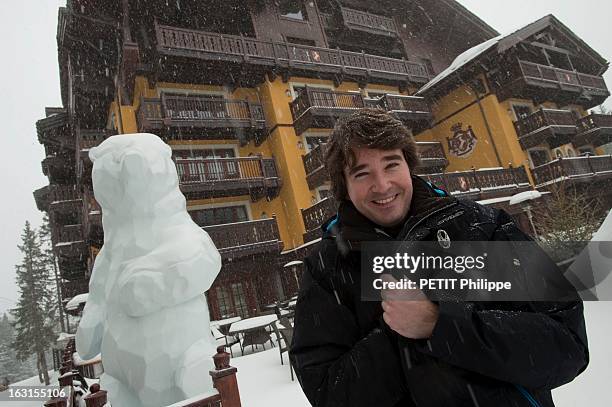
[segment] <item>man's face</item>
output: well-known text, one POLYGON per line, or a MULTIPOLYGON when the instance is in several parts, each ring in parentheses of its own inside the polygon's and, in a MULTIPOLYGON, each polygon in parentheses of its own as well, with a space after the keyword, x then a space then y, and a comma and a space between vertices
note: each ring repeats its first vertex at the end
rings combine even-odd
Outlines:
POLYGON ((378 225, 385 227, 395 226, 403 221, 409 210, 413 192, 410 170, 400 149, 388 150, 383 150, 363 148, 352 148, 356 158, 354 165, 350 168, 346 167, 344 173, 348 192, 348 196, 359 212, 378 225))

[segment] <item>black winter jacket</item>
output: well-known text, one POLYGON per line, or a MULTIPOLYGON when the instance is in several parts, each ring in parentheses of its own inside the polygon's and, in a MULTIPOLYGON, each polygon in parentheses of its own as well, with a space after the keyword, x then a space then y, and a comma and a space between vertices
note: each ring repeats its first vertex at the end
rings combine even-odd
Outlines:
MULTIPOLYGON (((575 301, 559 303, 541 302, 439 302, 439 318, 430 339, 407 339, 392 331, 383 321, 380 302, 361 301, 359 242, 389 239, 383 231, 358 212, 350 202, 342 202, 336 217, 326 223, 324 237, 313 254, 307 257, 296 307, 294 335, 290 352, 290 358, 304 392, 314 407, 395 407, 414 406, 423 407, 554 406, 550 390, 573 380, 588 365, 588 352, 582 302, 576 297, 575 301)), ((414 194, 408 218, 397 236, 396 240, 434 240, 438 230, 444 228, 452 240, 529 240, 505 212, 446 196, 418 177, 413 177, 414 194)))

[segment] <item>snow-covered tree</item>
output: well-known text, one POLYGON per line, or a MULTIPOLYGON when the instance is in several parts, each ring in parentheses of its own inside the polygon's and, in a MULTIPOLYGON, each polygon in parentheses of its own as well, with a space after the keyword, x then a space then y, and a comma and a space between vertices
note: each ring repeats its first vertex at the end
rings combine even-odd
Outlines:
POLYGON ((598 229, 606 215, 596 194, 592 196, 585 191, 578 191, 575 187, 561 183, 550 189, 551 193, 547 202, 534 210, 534 223, 540 238, 540 242, 556 261, 562 261, 572 258, 580 252, 598 229))
POLYGON ((19 360, 27 360, 31 355, 35 355, 37 359, 37 366, 41 383, 49 384, 48 368, 45 354, 55 339, 55 334, 53 329, 55 305, 50 287, 52 287, 52 280, 40 246, 40 241, 35 231, 27 220, 21 238, 23 243, 18 246, 23 255, 22 263, 16 266, 16 280, 20 295, 16 308, 12 309, 11 313, 16 320, 12 323, 15 329, 15 337, 12 346, 19 360))
POLYGON ((39 237, 43 258, 46 265, 53 278, 53 283, 55 302, 55 307, 59 321, 60 328, 62 332, 66 332, 64 314, 62 307, 61 299, 60 281, 56 259, 52 244, 51 233, 51 229, 48 215, 45 212, 41 226, 39 229, 39 237))

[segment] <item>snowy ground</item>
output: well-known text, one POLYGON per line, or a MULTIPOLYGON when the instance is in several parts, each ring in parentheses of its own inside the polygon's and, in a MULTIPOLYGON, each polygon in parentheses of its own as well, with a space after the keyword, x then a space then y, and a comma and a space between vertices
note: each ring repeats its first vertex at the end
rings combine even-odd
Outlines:
MULTIPOLYGON (((557 407, 607 407, 612 406, 612 393, 608 388, 612 367, 612 349, 609 345, 609 339, 612 335, 612 326, 609 322, 612 311, 612 302, 586 302, 585 311, 591 356, 590 364, 586 371, 571 383, 553 391, 554 399, 557 407)), ((284 354, 285 365, 281 365, 278 348, 268 348, 267 350, 241 356, 239 349, 230 363, 238 369, 237 375, 242 404, 246 407, 306 407, 310 406, 297 381, 291 381, 289 367, 286 363, 288 354, 284 354)), ((42 402, 0 402, 0 407, 42 407, 42 402)), ((15 385, 38 385, 38 380, 36 376, 15 385)), ((57 372, 52 372, 53 383, 57 383, 57 372)))

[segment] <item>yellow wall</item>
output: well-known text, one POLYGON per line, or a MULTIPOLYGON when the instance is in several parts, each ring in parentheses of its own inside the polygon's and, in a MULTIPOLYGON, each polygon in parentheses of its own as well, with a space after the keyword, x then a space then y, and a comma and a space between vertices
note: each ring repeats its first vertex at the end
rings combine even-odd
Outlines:
POLYGON ((515 132, 511 116, 508 111, 510 107, 508 102, 500 103, 495 95, 491 93, 481 94, 480 107, 474 91, 464 84, 437 101, 433 107, 434 127, 429 131, 423 132, 416 138, 420 141, 441 141, 450 164, 446 171, 464 171, 472 168, 509 167, 510 163, 513 167, 528 166, 527 154, 522 150, 515 132), (466 156, 458 157, 449 153, 448 138, 452 137, 454 132, 450 129, 458 123, 462 124, 462 131, 471 126, 477 141, 472 153, 466 156))

